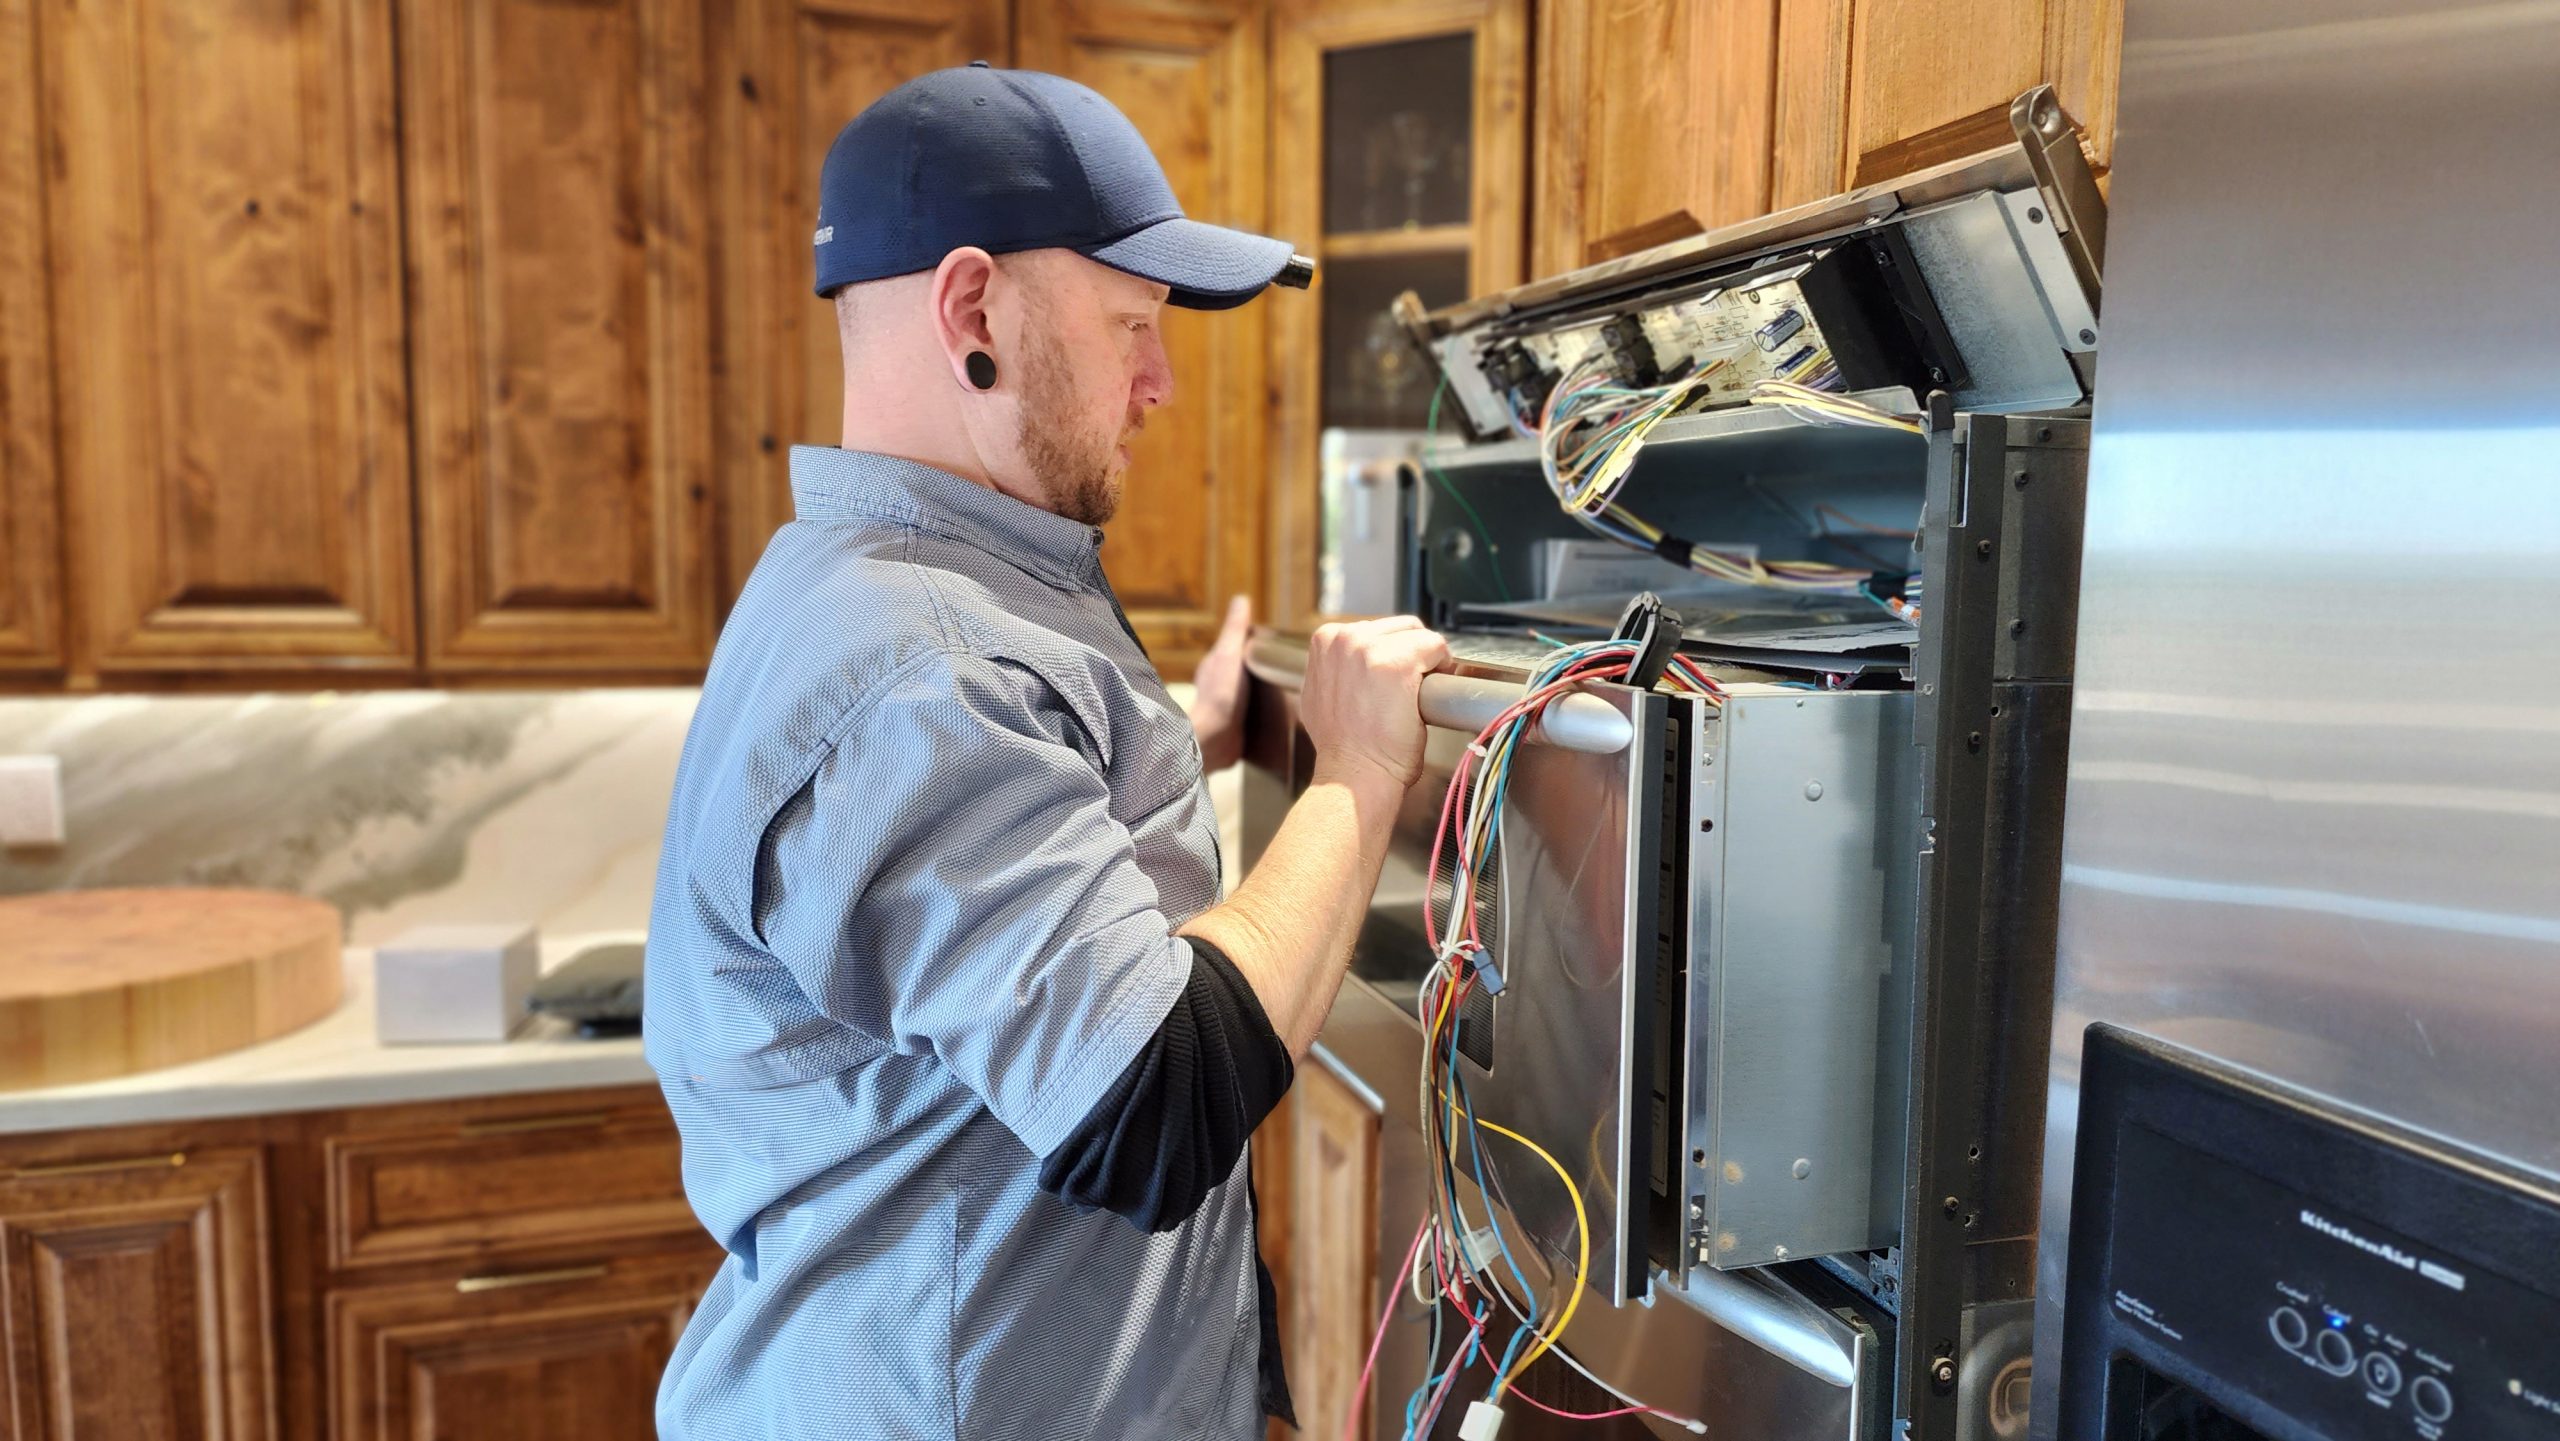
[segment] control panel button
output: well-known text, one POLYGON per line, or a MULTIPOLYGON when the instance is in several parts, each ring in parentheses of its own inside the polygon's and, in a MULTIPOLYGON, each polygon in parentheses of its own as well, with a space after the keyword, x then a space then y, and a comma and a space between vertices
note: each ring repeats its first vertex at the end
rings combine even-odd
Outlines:
POLYGON ((2345 1376, 2357 1370, 2357 1361, 2352 1344, 2344 1334, 2336 1330, 2323 1330, 2317 1336, 2314 1351, 2319 1364, 2337 1376, 2345 1376))
POLYGON ((2362 1379, 2370 1391, 2385 1398, 2398 1395, 2403 1379, 2401 1369, 2393 1357, 2375 1351, 2365 1357, 2362 1366, 2362 1379))
POLYGON ((2410 1398, 2413 1410, 2422 1418, 2432 1423, 2441 1424, 2450 1418, 2454 1409, 2454 1398, 2444 1382, 2432 1375, 2420 1375, 2410 1386, 2410 1398))
POLYGON ((2278 1308, 2269 1318, 2269 1330, 2278 1343, 2288 1350, 2300 1350, 2309 1340, 2309 1324, 2303 1315, 2292 1306, 2278 1308))

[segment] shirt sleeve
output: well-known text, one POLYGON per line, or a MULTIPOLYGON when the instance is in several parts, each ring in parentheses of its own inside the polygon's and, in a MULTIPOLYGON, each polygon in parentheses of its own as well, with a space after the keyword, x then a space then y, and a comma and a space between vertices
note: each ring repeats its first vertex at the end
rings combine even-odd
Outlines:
POLYGON ((1192 1215, 1213 1188, 1229 1179, 1254 1130, 1284 1095, 1293 1077, 1292 1062, 1247 981, 1222 950, 1195 937, 1189 982, 1156 1031, 1063 1144, 1044 1159, 1039 1184, 1074 1204, 1111 1211, 1150 1231, 1170 1231, 1192 1215))
POLYGON ((1053 1152, 1153 1035, 1192 974, 1190 944, 1174 936, 1153 883, 1137 865, 1130 833, 1113 815, 1101 748, 1048 686, 1023 668, 966 654, 934 653, 911 663, 870 694, 806 784, 776 813, 758 849, 756 933, 821 1013, 899 1053, 935 1055, 1038 1157, 1053 1152))

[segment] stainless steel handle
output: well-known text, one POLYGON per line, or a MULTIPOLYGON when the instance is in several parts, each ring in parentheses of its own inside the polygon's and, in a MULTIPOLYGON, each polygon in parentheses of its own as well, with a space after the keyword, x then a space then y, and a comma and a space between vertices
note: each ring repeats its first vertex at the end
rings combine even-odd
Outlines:
MULTIPOLYGON (((1633 740, 1633 725, 1625 714, 1596 695, 1571 694, 1550 702, 1524 738, 1573 751, 1594 754, 1614 754, 1626 750, 1633 740)), ((1442 674, 1425 677, 1420 690, 1421 717, 1430 725, 1472 733, 1481 729, 1525 694, 1522 685, 1471 677, 1442 674)))
MULTIPOLYGON (((1549 705, 1528 731, 1526 739, 1573 751, 1603 755, 1621 753, 1632 744, 1634 729, 1629 717, 1598 695, 1565 695, 1549 705)), ((1436 674, 1423 679, 1418 703, 1423 720, 1432 726, 1472 733, 1481 729, 1525 693, 1520 683, 1452 674, 1436 674)), ((1260 681, 1294 691, 1303 687, 1306 662, 1305 642, 1297 637, 1266 631, 1257 633, 1247 652, 1247 668, 1260 681)))
POLYGON ((454 1283, 457 1293, 470 1294, 532 1286, 602 1279, 609 1274, 609 1267, 601 1264, 519 1273, 465 1276, 454 1283))

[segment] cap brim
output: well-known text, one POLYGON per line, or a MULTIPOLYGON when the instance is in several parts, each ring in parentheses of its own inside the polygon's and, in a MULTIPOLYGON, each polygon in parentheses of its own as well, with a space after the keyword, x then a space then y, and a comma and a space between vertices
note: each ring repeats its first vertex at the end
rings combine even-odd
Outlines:
POLYGON ((1079 249, 1081 254, 1113 268, 1169 287, 1168 303, 1190 309, 1217 310, 1241 305, 1269 286, 1289 263, 1294 248, 1287 242, 1176 216, 1099 246, 1079 249))

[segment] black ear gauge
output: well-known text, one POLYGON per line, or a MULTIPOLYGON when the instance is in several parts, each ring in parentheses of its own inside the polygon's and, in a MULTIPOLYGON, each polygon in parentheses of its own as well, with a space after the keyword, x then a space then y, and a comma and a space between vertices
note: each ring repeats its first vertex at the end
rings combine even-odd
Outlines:
POLYGON ((970 383, 981 391, 991 390, 995 385, 997 376, 995 362, 988 352, 972 350, 964 358, 964 367, 970 383))

